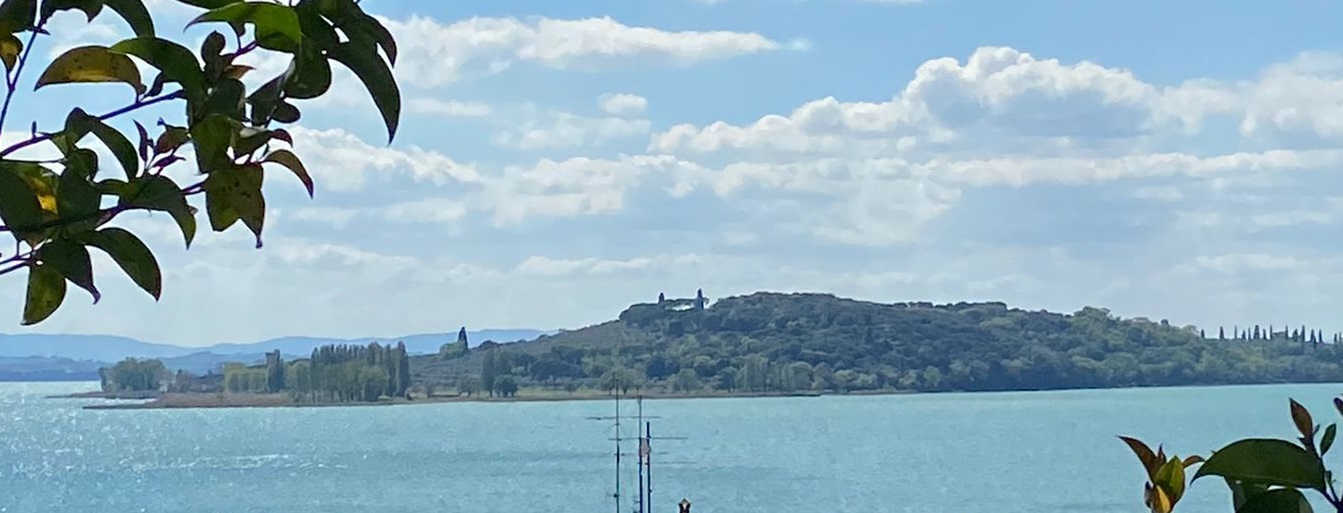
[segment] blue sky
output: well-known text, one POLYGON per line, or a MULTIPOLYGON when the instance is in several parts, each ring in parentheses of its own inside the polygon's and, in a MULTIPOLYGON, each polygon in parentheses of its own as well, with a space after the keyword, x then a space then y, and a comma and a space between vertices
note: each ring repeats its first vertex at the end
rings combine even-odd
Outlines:
MULTIPOLYGON (((165 266, 165 293, 158 304, 134 290, 109 262, 99 262, 104 298, 98 306, 76 291, 57 315, 33 331, 119 334, 189 346, 287 335, 378 336, 494 327, 574 328, 613 318, 629 303, 705 290, 710 297, 772 291, 814 291, 879 301, 1001 300, 1024 308, 1074 311, 1089 304, 1184 325, 1306 324, 1333 331, 1343 276, 1343 244, 1336 239, 1343 214, 1343 50, 1332 23, 1343 18, 1343 5, 1329 2, 1119 2, 947 0, 658 0, 449 2, 369 0, 363 4, 385 19, 403 49, 397 69, 407 107, 398 139, 389 146, 370 102, 355 79, 341 74, 331 97, 306 104, 296 147, 318 180, 317 198, 309 200, 291 176, 267 176, 271 211, 265 249, 254 250, 246 231, 206 234, 187 252, 168 219, 139 215, 120 222, 143 232, 165 266)), ((117 106, 125 86, 52 86, 19 101, 15 118, 44 124, 61 119, 72 99, 102 110, 117 106)), ((113 42, 128 31, 108 14, 88 26, 76 15, 62 15, 56 36, 42 43, 45 59, 76 43, 113 42)), ((9 275, 0 291, 0 319, 17 331, 23 277, 9 275)), ((169 0, 150 0, 163 33, 174 35, 192 11, 169 0)), ((252 64, 272 73, 285 63, 262 56, 252 64)), ((198 41, 206 28, 182 36, 198 41)))

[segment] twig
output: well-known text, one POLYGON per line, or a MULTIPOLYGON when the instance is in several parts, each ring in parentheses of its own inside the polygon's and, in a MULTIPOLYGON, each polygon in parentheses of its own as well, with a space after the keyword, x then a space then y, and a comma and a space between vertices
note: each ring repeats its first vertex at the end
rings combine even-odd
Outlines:
POLYGON ((36 37, 42 30, 41 25, 33 28, 25 48, 13 72, 8 79, 6 83, 7 87, 7 92, 3 103, 3 107, 0 107, 0 131, 3 130, 13 98, 16 96, 17 88, 17 84, 25 65, 34 45, 36 37))
MULTIPOLYGON (((173 93, 148 100, 143 100, 96 117, 97 119, 102 121, 146 107, 172 100, 184 98, 184 92, 180 90, 173 93)), ((0 158, 3 158, 21 149, 50 140, 61 132, 56 132, 39 135, 14 144, 0 151, 0 158)))
POLYGON ((10 265, 0 268, 0 275, 5 275, 32 264, 31 259, 33 252, 29 252, 28 254, 17 254, 1 261, 0 264, 10 263, 14 262, 10 265))

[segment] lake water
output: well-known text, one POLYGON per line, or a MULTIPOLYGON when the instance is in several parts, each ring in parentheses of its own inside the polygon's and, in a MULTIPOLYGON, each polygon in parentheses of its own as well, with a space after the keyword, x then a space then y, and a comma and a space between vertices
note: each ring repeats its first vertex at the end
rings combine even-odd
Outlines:
MULTIPOLYGON (((584 417, 613 414, 611 402, 448 404, 366 408, 103 411, 81 410, 87 400, 43 400, 44 395, 90 389, 90 384, 0 384, 0 512, 457 512, 613 512, 613 432, 605 423, 584 417)), ((655 443, 653 513, 676 511, 675 503, 686 496, 697 513, 803 512, 808 513, 883 512, 952 513, 1140 512, 1143 472, 1116 434, 1131 434, 1183 454, 1209 451, 1243 436, 1291 437, 1286 399, 1294 396, 1327 422, 1339 419, 1330 402, 1343 385, 1278 386, 902 396, 646 401, 645 412, 656 416, 653 435, 685 437, 655 443)), ((1186 513, 1230 513, 1229 497, 1221 481, 1196 482, 1179 511, 1186 513)), ((635 488, 629 487, 622 512, 629 512, 635 488)))

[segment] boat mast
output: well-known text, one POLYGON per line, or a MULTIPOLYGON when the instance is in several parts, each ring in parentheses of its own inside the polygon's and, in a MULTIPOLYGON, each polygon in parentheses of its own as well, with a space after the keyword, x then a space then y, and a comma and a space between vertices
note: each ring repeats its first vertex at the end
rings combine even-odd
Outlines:
POLYGON ((643 450, 641 452, 643 456, 643 463, 647 469, 646 485, 643 493, 645 497, 642 502, 646 505, 651 504, 652 487, 651 482, 651 422, 644 422, 645 429, 643 450))
POLYGON ((616 504, 615 513, 620 513, 620 487, 621 453, 620 412, 620 404, 619 389, 617 388, 615 394, 615 447, 616 445, 615 456, 616 461, 615 470, 615 490, 613 497, 616 504))
MULTIPOLYGON (((645 499, 645 489, 644 468, 647 455, 646 453, 647 441, 643 437, 639 437, 638 462, 639 496, 636 502, 638 513, 646 513, 648 508, 645 499)), ((637 396, 638 411, 637 415, 636 434, 640 425, 644 424, 643 416, 642 395, 637 396)))

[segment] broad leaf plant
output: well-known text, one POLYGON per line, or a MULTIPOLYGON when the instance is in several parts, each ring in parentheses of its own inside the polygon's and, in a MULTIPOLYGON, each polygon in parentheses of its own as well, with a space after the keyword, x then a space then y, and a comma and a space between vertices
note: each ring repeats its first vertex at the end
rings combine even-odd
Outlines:
MULTIPOLYGON (((1205 459, 1197 456, 1182 460, 1175 458, 1166 459, 1161 448, 1155 454, 1144 442, 1128 437, 1120 437, 1137 456, 1147 471, 1149 479, 1145 487, 1146 506, 1151 513, 1171 513, 1187 487, 1185 468, 1200 463, 1189 484, 1204 478, 1220 478, 1231 491, 1230 503, 1235 513, 1313 513, 1313 508, 1307 498, 1308 494, 1318 496, 1327 504, 1330 512, 1343 513, 1343 494, 1339 493, 1333 473, 1325 467, 1324 457, 1334 445, 1338 428, 1336 422, 1321 428, 1307 409, 1295 400, 1289 400, 1290 414, 1299 436, 1295 441, 1267 438, 1253 438, 1238 440, 1214 452, 1205 459)), ((1343 398, 1334 398, 1334 406, 1343 416, 1343 398)))
POLYGON ((32 122, 27 137, 0 149, 0 230, 14 237, 14 251, 0 251, 0 275, 26 270, 27 286, 21 324, 32 325, 47 319, 64 303, 69 283, 88 292, 97 304, 101 295, 95 282, 90 249, 105 252, 135 284, 158 300, 162 291, 162 275, 154 254, 135 233, 112 224, 119 214, 135 210, 165 213, 173 219, 189 248, 197 233, 201 202, 211 230, 220 233, 240 223, 253 234, 260 249, 267 210, 262 178, 268 169, 295 174, 312 198, 314 183, 285 127, 300 121, 299 102, 324 96, 331 90, 333 62, 349 69, 365 86, 383 119, 389 142, 395 137, 401 108, 400 93, 392 72, 398 54, 395 39, 382 23, 362 10, 358 0, 293 0, 289 1, 177 0, 201 11, 187 26, 216 25, 196 51, 159 35, 144 0, 4 0, 0 2, 0 58, 5 70, 5 95, 0 111, 0 130, 8 129, 10 107, 22 93, 32 102, 51 86, 116 83, 128 85, 126 105, 104 113, 91 113, 77 106, 69 110, 62 126, 41 130, 32 122), (69 49, 53 59, 36 78, 36 89, 20 91, 20 78, 30 71, 32 47, 39 37, 51 37, 47 24, 55 13, 71 10, 81 11, 90 21, 108 11, 125 20, 135 37, 106 45, 87 45, 69 49), (253 52, 277 52, 288 58, 288 69, 249 90, 242 80, 253 69, 238 60, 253 52), (146 125, 132 118, 139 111, 155 105, 179 105, 181 114, 146 125), (17 151, 50 144, 62 157, 44 161, 19 159, 17 151), (172 166, 194 167, 194 181, 179 183, 163 173, 172 166), (100 162, 92 144, 101 144, 116 162, 100 162), (153 70, 153 77, 142 77, 138 60, 153 70), (125 133, 108 123, 122 118, 125 133))

